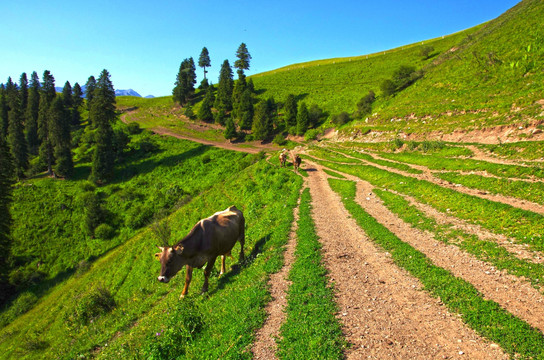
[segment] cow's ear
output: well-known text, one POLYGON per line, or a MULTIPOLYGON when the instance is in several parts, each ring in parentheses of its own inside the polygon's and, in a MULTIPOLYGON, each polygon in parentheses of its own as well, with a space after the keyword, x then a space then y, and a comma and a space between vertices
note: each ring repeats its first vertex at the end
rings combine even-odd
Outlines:
POLYGON ((160 253, 155 253, 154 255, 155 259, 160 260, 160 258, 162 254, 162 252, 160 253))
POLYGON ((158 246, 159 250, 160 248, 161 254, 163 252, 165 248, 163 247, 158 246))
POLYGON ((179 245, 173 248, 174 252, 175 250, 176 255, 181 255, 183 251, 183 247, 179 245))

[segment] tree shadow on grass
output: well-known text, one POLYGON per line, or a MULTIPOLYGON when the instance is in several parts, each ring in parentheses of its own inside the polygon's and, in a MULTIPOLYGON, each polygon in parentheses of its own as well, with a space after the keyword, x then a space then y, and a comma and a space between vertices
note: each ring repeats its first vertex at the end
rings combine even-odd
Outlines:
POLYGON ((270 233, 257 241, 250 254, 245 256, 246 257, 242 264, 237 263, 232 266, 231 270, 222 275, 217 282, 217 286, 207 293, 211 296, 218 291, 223 289, 229 284, 235 280, 235 279, 240 273, 243 268, 246 268, 251 266, 259 254, 263 252, 264 245, 270 240, 271 235, 270 233))

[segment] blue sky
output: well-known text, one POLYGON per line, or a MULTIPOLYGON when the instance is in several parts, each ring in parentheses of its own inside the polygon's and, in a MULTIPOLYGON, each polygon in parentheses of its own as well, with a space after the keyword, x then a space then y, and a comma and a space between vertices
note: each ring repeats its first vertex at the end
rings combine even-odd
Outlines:
MULTIPOLYGON (((66 81, 83 85, 90 75, 98 76, 102 69, 107 68, 116 89, 134 89, 143 96, 151 94, 157 96, 170 95, 181 60, 192 56, 197 61, 203 46, 208 47, 212 65, 207 77, 216 84, 220 65, 226 58, 233 65, 237 48, 242 42, 246 43, 252 58, 248 75, 259 73, 295 63, 328 58, 363 55, 453 33, 495 18, 516 4, 518 0, 439 0, 321 1, 278 0, 265 2, 244 0, 224 1, 216 0, 94 1, 26 0, 0 1, 0 29, 2 50, 0 54, 0 82, 5 82, 10 75, 17 83, 21 74, 36 71, 41 76, 44 70, 50 70, 56 80, 56 86, 63 86, 66 81)), ((202 79, 202 69, 197 68, 198 82, 202 79)))

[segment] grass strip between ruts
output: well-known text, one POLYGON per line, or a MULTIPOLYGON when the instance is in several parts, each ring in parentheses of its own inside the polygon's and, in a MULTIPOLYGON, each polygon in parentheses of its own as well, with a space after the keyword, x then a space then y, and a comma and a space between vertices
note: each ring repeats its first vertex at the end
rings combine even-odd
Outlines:
POLYGON ((323 265, 320 251, 321 247, 311 215, 311 196, 307 187, 303 192, 299 209, 299 217, 297 235, 296 259, 289 274, 289 278, 292 282, 288 293, 287 318, 281 329, 278 356, 282 359, 343 359, 343 350, 346 346, 339 322, 335 315, 337 308, 334 300, 333 289, 328 283, 327 272, 323 265))
POLYGON ((356 189, 355 183, 351 181, 329 179, 329 184, 341 197, 346 208, 365 232, 369 238, 391 254, 395 263, 406 270, 419 279, 430 294, 437 297, 452 311, 460 314, 465 322, 476 331, 486 338, 499 344, 507 352, 511 354, 517 353, 525 357, 534 358, 544 358, 544 337, 542 333, 500 307, 496 302, 484 299, 482 295, 469 283, 454 276, 446 270, 433 264, 425 255, 401 240, 366 212, 354 201, 356 189))

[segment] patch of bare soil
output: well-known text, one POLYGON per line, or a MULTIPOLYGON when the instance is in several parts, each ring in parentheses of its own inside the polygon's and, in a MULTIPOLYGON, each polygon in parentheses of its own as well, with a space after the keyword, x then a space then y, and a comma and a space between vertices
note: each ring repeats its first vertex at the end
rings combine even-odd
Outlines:
POLYGON ((276 358, 275 354, 277 349, 276 339, 278 338, 281 325, 284 323, 286 317, 285 310, 287 303, 286 294, 291 283, 288 279, 289 272, 294 261, 294 255, 296 247, 296 233, 298 226, 298 203, 294 210, 294 220, 287 244, 286 245, 284 256, 284 264, 280 271, 271 275, 269 281, 270 291, 272 299, 265 308, 267 314, 267 318, 262 328, 259 329, 256 334, 256 339, 251 350, 255 359, 263 359, 267 360, 276 358))
POLYGON ((330 188, 322 168, 308 162, 307 167, 309 176, 308 181, 312 198, 312 213, 316 226, 316 231, 323 245, 324 263, 329 273, 330 281, 334 284, 339 311, 338 316, 342 323, 346 338, 353 346, 346 351, 346 358, 351 359, 371 358, 376 359, 436 359, 440 358, 501 359, 508 358, 496 344, 489 343, 460 321, 458 316, 450 313, 440 301, 421 290, 421 283, 394 264, 389 254, 375 247, 353 220, 343 206, 340 199, 330 188), (315 171, 311 171, 310 166, 315 166, 315 171))
POLYGON ((488 299, 495 301, 512 314, 524 320, 531 325, 542 331, 544 330, 544 297, 525 280, 499 270, 463 251, 454 245, 447 245, 435 239, 432 234, 415 229, 392 213, 373 193, 373 187, 370 183, 357 179, 357 191, 356 200, 369 214, 403 241, 409 244, 426 255, 434 264, 452 272, 452 274, 469 282, 488 299))

